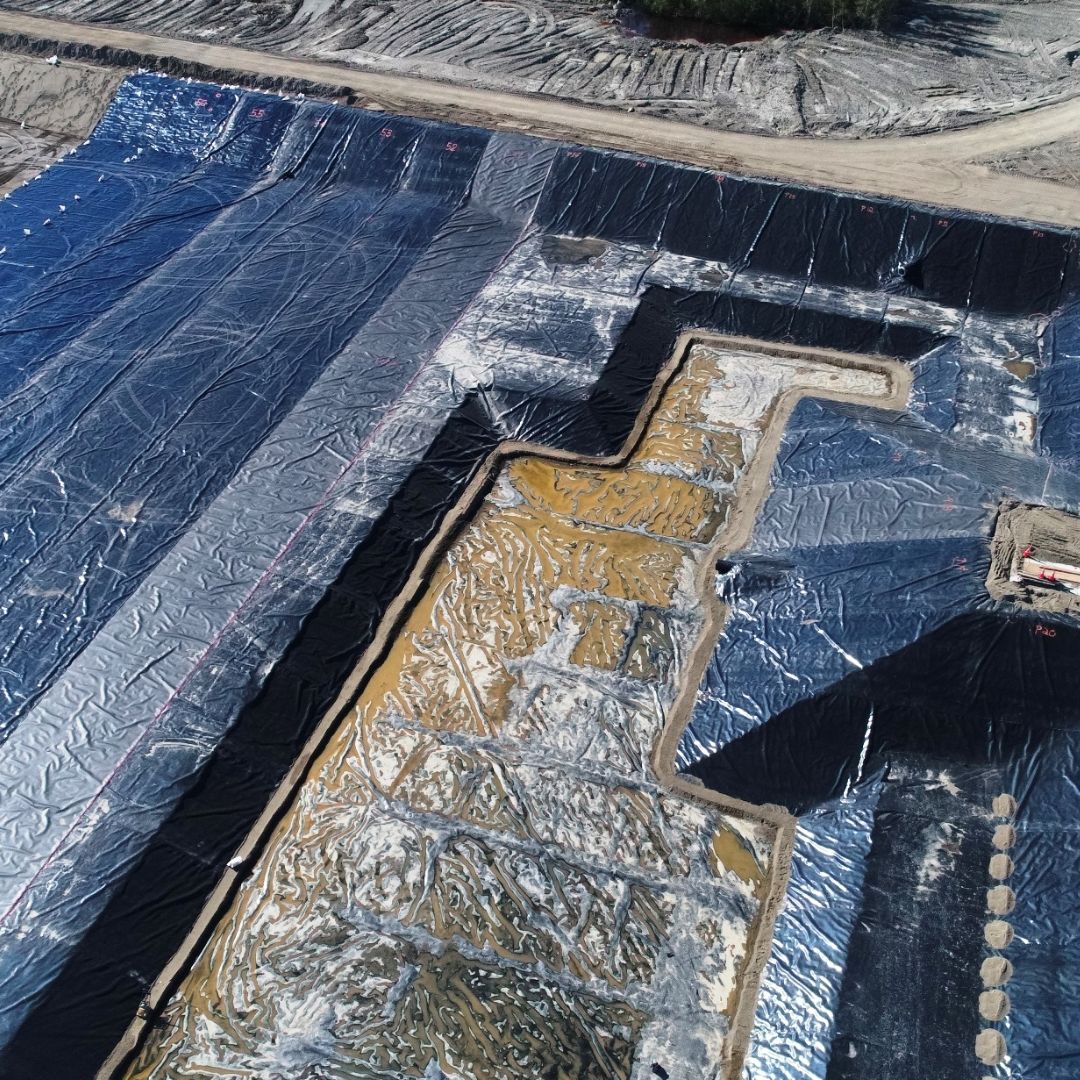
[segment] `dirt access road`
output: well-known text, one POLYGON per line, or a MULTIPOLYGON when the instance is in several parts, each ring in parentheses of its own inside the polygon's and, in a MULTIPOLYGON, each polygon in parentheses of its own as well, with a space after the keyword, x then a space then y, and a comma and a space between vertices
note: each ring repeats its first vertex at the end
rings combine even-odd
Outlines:
POLYGON ((0 32, 43 40, 128 50, 148 58, 169 58, 235 72, 277 76, 351 88, 361 104, 412 115, 449 119, 647 154, 709 168, 887 196, 1059 226, 1080 226, 1080 190, 1050 181, 997 173, 973 161, 993 158, 1060 139, 1080 130, 1080 98, 1042 107, 958 131, 923 136, 891 137, 861 141, 760 136, 720 131, 615 110, 577 105, 553 99, 501 93, 430 80, 365 71, 346 65, 290 58, 282 55, 0 11, 0 32))

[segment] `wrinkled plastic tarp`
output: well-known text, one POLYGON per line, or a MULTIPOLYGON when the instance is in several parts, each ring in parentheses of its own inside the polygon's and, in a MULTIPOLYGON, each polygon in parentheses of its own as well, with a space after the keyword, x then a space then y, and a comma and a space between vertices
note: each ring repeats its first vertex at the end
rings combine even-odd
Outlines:
POLYGON ((1073 620, 1026 615, 990 598, 984 584, 990 566, 989 536, 1002 497, 1080 509, 1074 442, 1057 443, 1067 401, 1055 372, 1073 361, 1058 351, 1074 340, 1072 302, 1044 328, 1043 320, 979 329, 973 317, 917 363, 911 414, 896 418, 814 401, 800 402, 784 434, 768 498, 747 551, 736 554, 717 583, 732 612, 706 673, 680 753, 681 765, 728 794, 784 804, 800 815, 791 889, 777 929, 746 1075, 753 1080, 810 1080, 897 1075, 1073 1077, 1080 1061, 1073 987, 1080 956, 1068 925, 1080 869, 1075 860, 1080 635, 1073 620), (1021 801, 1011 887, 1015 893, 1009 1016, 999 1025, 1011 1054, 1006 1065, 990 1070, 975 1058, 981 961, 993 953, 984 940, 994 797, 1002 792, 1021 801), (1017 414, 1039 416, 1040 453, 1006 431, 1017 414), (1033 375, 1002 382, 1003 360, 1034 363, 1033 375))
MULTIPOLYGON (((1025 1076, 1063 1078, 1076 1058, 1068 1017, 1070 944, 1052 910, 1077 878, 1067 856, 1040 854, 1071 830, 1071 743, 1059 725, 1008 761, 966 757, 950 770, 924 745, 865 757, 841 739, 812 777, 793 776, 771 755, 770 724, 833 700, 861 741, 869 703, 902 727, 894 674, 874 680, 875 665, 955 623, 969 647, 955 686, 978 685, 981 648, 1031 632, 1031 622, 1000 611, 982 589, 993 510, 1002 494, 1076 509, 1080 460, 1075 240, 1066 234, 688 169, 622 155, 151 76, 128 79, 91 141, 3 204, 0 306, 3 589, 0 679, 0 1036, 4 1076, 86 1076, 108 1051, 364 644, 452 497, 499 438, 515 436, 594 454, 616 449, 680 331, 692 327, 902 358, 916 370, 911 410, 901 418, 808 401, 792 417, 754 540, 717 582, 733 608, 680 753, 682 766, 753 787, 739 763, 768 761, 748 797, 790 797, 802 813, 790 900, 763 990, 749 1071, 756 1078, 876 1076, 892 1015, 865 1016, 858 929, 893 893, 873 845, 896 834, 900 861, 927 854, 927 888, 871 923, 902 947, 913 913, 971 909, 986 886, 978 831, 990 788, 1012 784, 1026 794, 1017 888, 1027 893, 1007 1037, 1025 1076), (956 832, 922 836, 920 822, 930 812, 956 832), (1032 360, 1037 374, 1022 381, 1002 361, 1032 360), (1034 445, 1025 417, 1040 418, 1034 445)), ((901 1065, 947 1052, 972 1076, 976 986, 943 987, 955 1010, 901 1065)), ((977 919, 943 958, 964 973, 980 958, 977 919)), ((932 980, 942 953, 929 950, 915 967, 880 966, 888 977, 932 980)), ((1062 688, 1032 682, 1033 699, 1008 698, 1021 723, 1062 688)))

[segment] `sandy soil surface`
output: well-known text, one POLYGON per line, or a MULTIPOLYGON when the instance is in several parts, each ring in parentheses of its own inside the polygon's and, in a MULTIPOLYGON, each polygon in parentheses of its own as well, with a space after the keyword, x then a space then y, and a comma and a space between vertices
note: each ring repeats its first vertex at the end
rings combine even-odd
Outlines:
POLYGON ((985 162, 992 168, 1001 172, 1039 179, 1080 186, 1080 134, 1058 140, 1042 146, 985 162))
POLYGON ((890 34, 830 31, 784 34, 740 45, 659 42, 626 35, 613 18, 613 5, 562 0, 161 0, 153 5, 119 0, 12 0, 6 7, 61 18, 354 64, 369 69, 418 74, 491 89, 542 93, 567 100, 617 106, 733 130, 778 134, 812 133, 860 136, 936 130, 1011 112, 1076 93, 1080 85, 1080 0, 984 0, 975 3, 920 0, 907 4, 890 34))
POLYGON ((1039 179, 997 173, 987 166, 968 163, 993 159, 1072 136, 1080 127, 1080 97, 960 130, 929 135, 860 140, 783 139, 723 131, 609 109, 590 108, 555 99, 540 99, 415 78, 351 70, 342 65, 24 15, 0 10, 0 34, 20 35, 33 40, 124 51, 150 66, 202 65, 243 78, 243 74, 272 75, 324 85, 350 85, 359 103, 408 114, 451 119, 653 155, 708 168, 819 185, 1065 226, 1080 224, 1080 189, 1039 179))
POLYGON ((31 127, 26 127, 8 120, 0 119, 0 192, 6 192, 47 167, 69 144, 63 137, 31 127))
POLYGON ((0 118, 78 139, 87 136, 108 104, 124 72, 101 67, 76 63, 52 64, 45 59, 0 53, 0 118))
POLYGON ((1013 579, 1025 552, 1031 551, 1035 558, 1074 566, 1080 558, 1080 518, 1050 507, 1007 503, 1002 506, 992 539, 992 561, 986 584, 991 596, 1052 613, 1080 613, 1080 596, 1057 586, 1034 585, 1013 579))
POLYGON ((81 64, 53 65, 39 58, 0 54, 0 192, 8 191, 38 173, 68 148, 86 136, 104 109, 123 73, 81 64))

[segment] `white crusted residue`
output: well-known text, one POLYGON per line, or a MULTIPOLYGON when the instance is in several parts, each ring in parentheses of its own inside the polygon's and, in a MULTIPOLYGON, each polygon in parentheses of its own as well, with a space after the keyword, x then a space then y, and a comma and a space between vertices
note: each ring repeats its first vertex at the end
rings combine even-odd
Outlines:
POLYGON ((917 893, 921 896, 931 893, 936 883, 952 871, 959 849, 959 845, 955 838, 956 834, 956 827, 948 822, 929 824, 924 832, 925 846, 924 853, 917 872, 917 893))

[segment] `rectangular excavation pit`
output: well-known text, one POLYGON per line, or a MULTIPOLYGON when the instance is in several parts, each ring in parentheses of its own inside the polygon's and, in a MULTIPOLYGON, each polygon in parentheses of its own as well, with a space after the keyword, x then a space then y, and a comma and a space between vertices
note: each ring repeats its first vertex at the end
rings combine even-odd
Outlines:
POLYGON ((575 1045, 558 1075, 604 1080, 643 1078, 654 1061, 674 1076, 728 1077, 739 1073, 775 912, 786 885, 791 822, 784 812, 731 800, 674 777, 670 758, 723 618, 711 590, 716 558, 743 542, 764 496, 781 431, 796 400, 805 394, 889 407, 905 401, 909 373, 890 360, 707 335, 684 334, 621 453, 592 459, 524 444, 505 444, 449 518, 373 649, 253 834, 189 941, 206 944, 178 956, 147 1002, 161 1017, 154 1029, 137 1020, 113 1062, 127 1080, 199 1066, 225 1071, 272 1068, 301 1058, 312 1068, 348 1058, 362 1076, 393 1066, 403 1076, 443 1075, 460 1062, 491 1080, 533 1075, 558 1046, 575 1045), (320 1034, 297 1041, 288 1033, 311 1022, 320 1034), (224 1008, 237 1039, 217 1029, 224 1008))

